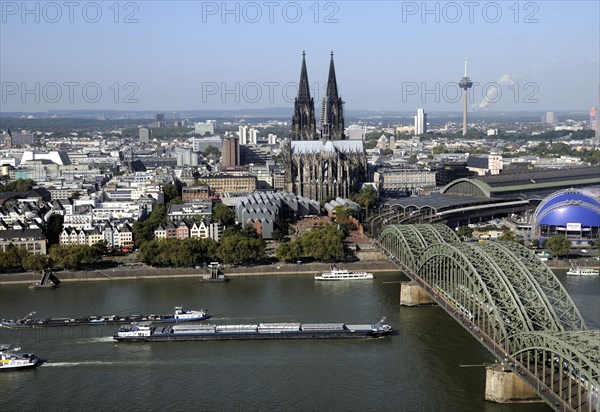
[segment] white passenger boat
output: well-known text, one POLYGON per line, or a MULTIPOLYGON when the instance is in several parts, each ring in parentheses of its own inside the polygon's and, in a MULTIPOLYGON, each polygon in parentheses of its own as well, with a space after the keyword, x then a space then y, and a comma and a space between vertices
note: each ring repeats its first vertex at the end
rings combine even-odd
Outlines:
POLYGON ((330 272, 325 272, 320 275, 314 275, 315 280, 326 281, 351 280, 367 280, 375 278, 372 273, 364 272, 352 272, 346 269, 338 268, 332 264, 330 272))
POLYGON ((35 354, 31 353, 17 353, 21 349, 17 347, 11 350, 11 346, 4 344, 0 344, 0 371, 9 370, 21 369, 28 368, 36 366, 39 360, 35 354))
POLYGON ((580 267, 576 265, 572 265, 571 270, 567 271, 567 275, 578 276, 596 276, 600 274, 600 271, 597 269, 589 268, 583 267, 585 268, 580 268, 580 267))

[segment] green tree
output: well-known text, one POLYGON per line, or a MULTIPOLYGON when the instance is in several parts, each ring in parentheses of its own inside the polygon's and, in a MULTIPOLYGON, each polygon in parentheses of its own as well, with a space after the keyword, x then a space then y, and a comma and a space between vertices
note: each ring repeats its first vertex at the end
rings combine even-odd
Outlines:
POLYGON ((51 260, 57 267, 67 269, 75 269, 96 263, 100 257, 98 254, 97 250, 87 245, 54 245, 50 248, 49 257, 51 260))
POLYGON ((338 225, 342 225, 349 229, 353 225, 350 219, 353 215, 351 210, 342 206, 337 206, 334 208, 335 214, 335 221, 338 225))
POLYGON ((159 254, 160 250, 159 241, 158 239, 151 239, 153 240, 143 242, 139 250, 138 258, 143 262, 148 265, 153 266, 158 266, 156 259, 159 254))
POLYGON ((0 252, 0 270, 4 271, 11 270, 17 270, 22 268, 23 261, 27 255, 27 252, 17 247, 10 243, 6 248, 4 252, 0 252))
POLYGON ((212 210, 212 220, 216 222, 220 222, 223 226, 227 227, 235 225, 235 213, 230 208, 225 205, 221 203, 217 203, 212 210))
POLYGON ((0 184, 0 193, 5 192, 22 192, 27 191, 32 189, 33 185, 33 179, 16 179, 18 180, 4 184, 4 185, 0 184))
POLYGON ((377 145, 377 141, 375 140, 365 141, 364 146, 365 150, 367 150, 374 149, 377 145))
POLYGON ((372 209, 372 207, 376 205, 378 201, 378 193, 376 189, 369 185, 363 188, 358 194, 351 196, 352 200, 359 204, 364 210, 368 211, 372 209))
POLYGON ((515 239, 515 233, 509 230, 510 231, 505 231, 502 235, 498 237, 498 240, 503 241, 514 241, 515 239))
POLYGON ((55 245, 59 243, 60 235, 63 229, 63 223, 64 219, 62 215, 54 214, 49 217, 46 227, 46 237, 48 241, 48 246, 55 245))
POLYGON ((209 146, 204 150, 203 155, 206 157, 213 156, 217 157, 220 156, 220 151, 217 147, 211 146, 209 146))
POLYGON ((556 256, 564 256, 568 254, 571 246, 571 242, 563 235, 556 235, 548 239, 546 245, 549 250, 556 256))
POLYGON ((290 242, 280 244, 276 249, 275 254, 278 259, 285 261, 294 261, 300 258, 310 258, 325 262, 335 262, 343 259, 344 255, 344 240, 346 236, 346 232, 335 225, 330 224, 310 230, 300 237, 290 242))
POLYGON ((539 248, 540 244, 540 243, 539 239, 533 239, 531 242, 531 246, 536 249, 539 248))
POLYGON ((163 187, 163 191, 166 205, 172 201, 177 199, 181 199, 182 189, 183 186, 179 180, 177 180, 173 183, 166 183, 163 187))
POLYGON ((297 258, 296 257, 293 253, 292 248, 292 242, 283 242, 278 245, 275 251, 275 255, 278 260, 283 261, 292 261, 297 258))
POLYGON ((254 263, 263 260, 265 256, 265 241, 261 238, 249 237, 238 233, 221 239, 217 254, 222 261, 226 263, 238 264, 245 263, 254 263))
POLYGON ((273 240, 280 241, 284 240, 284 239, 289 233, 289 220, 279 217, 274 221, 274 227, 272 235, 273 240))
POLYGON ((445 146, 441 145, 439 145, 432 148, 432 154, 438 154, 447 153, 445 146))
POLYGON ((160 225, 166 225, 167 219, 167 208, 163 205, 156 205, 150 215, 144 220, 139 220, 134 223, 132 228, 134 240, 136 247, 140 247, 146 242, 154 238, 154 232, 158 227, 160 225))
POLYGON ((464 241, 465 240, 471 238, 474 230, 467 226, 460 226, 456 232, 459 238, 464 241))
POLYGON ((239 233, 241 235, 244 237, 251 238, 257 238, 260 236, 252 225, 246 224, 239 233))
POLYGON ((30 252, 23 261, 23 269, 30 271, 40 271, 48 266, 49 260, 47 256, 43 255, 31 254, 30 252))

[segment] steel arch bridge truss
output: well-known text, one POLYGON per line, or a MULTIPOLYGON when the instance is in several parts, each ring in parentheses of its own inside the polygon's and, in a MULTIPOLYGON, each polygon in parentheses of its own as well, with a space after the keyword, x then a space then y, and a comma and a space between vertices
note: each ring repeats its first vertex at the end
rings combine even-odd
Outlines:
POLYGON ((585 331, 553 332, 536 332, 522 333, 508 337, 508 348, 512 358, 516 360, 543 385, 543 392, 549 392, 555 394, 557 400, 569 404, 574 411, 600 411, 600 330, 587 330, 585 331))
POLYGON ((440 224, 430 225, 390 225, 385 227, 379 235, 379 242, 390 255, 389 257, 400 262, 408 268, 414 269, 418 257, 425 249, 434 244, 447 242, 450 243, 459 242, 459 238, 448 226, 440 224))
POLYGON ((527 331, 569 331, 586 329, 585 321, 564 289, 548 268, 539 266, 520 257, 526 254, 523 247, 509 242, 495 242, 483 244, 471 243, 436 244, 426 249, 418 258, 415 271, 431 288, 452 302, 456 310, 468 318, 497 342, 503 342, 508 336, 527 331))
POLYGON ((400 267, 438 303, 474 336, 481 339, 483 345, 512 369, 523 372, 539 395, 553 406, 560 405, 580 411, 600 411, 598 404, 600 356, 600 331, 588 331, 583 318, 571 299, 556 277, 534 253, 516 242, 460 243, 452 230, 442 225, 395 225, 384 228, 379 237, 379 245, 400 267), (528 372, 518 369, 522 365, 528 372))
POLYGON ((572 300, 553 273, 530 250, 514 242, 460 243, 453 231, 445 225, 392 225, 384 228, 379 237, 379 242, 392 259, 400 263, 410 274, 419 276, 434 292, 438 293, 453 304, 457 312, 467 317, 490 336, 494 336, 496 341, 503 342, 507 337, 521 332, 542 331, 574 331, 587 329, 585 322, 572 300))

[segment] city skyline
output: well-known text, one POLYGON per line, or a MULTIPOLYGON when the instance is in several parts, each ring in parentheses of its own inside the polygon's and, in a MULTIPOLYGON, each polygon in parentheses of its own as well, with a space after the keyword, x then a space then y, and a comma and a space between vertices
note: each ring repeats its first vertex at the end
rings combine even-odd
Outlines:
POLYGON ((71 9, 58 2, 54 8, 38 2, 3 2, 0 32, 0 76, 2 80, 2 112, 42 112, 48 110, 186 111, 195 110, 233 110, 274 108, 292 108, 298 89, 297 65, 304 49, 310 72, 311 97, 319 103, 325 95, 329 53, 334 50, 341 95, 347 103, 345 110, 415 111, 422 106, 427 112, 462 111, 462 97, 458 84, 465 54, 469 56, 469 75, 475 84, 469 92, 469 114, 485 111, 550 111, 585 110, 598 105, 599 50, 598 4, 594 2, 447 3, 435 2, 330 2, 310 3, 278 2, 270 3, 160 2, 80 3, 71 9))

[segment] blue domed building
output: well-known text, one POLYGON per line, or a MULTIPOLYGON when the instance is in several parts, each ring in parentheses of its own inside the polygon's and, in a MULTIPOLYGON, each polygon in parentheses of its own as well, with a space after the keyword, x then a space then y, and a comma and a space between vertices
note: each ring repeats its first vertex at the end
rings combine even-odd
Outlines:
POLYGON ((548 238, 555 235, 563 235, 572 240, 596 240, 600 235, 600 189, 578 189, 572 188, 558 191, 551 194, 541 202, 535 212, 532 227, 532 232, 535 237, 542 238, 548 238))

